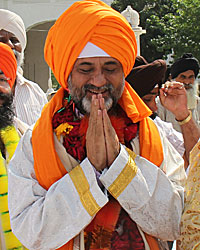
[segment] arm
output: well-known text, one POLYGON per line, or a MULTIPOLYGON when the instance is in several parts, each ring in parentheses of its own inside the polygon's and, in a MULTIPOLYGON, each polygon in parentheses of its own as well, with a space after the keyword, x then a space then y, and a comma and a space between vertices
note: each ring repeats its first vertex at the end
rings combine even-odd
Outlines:
POLYGON ((90 223, 96 213, 108 202, 107 198, 98 186, 95 174, 92 166, 86 158, 82 163, 60 179, 51 186, 48 191, 37 183, 33 166, 33 160, 32 149, 30 141, 31 135, 30 128, 21 140, 13 158, 10 163, 8 172, 9 178, 9 208, 12 228, 14 233, 27 248, 34 249, 40 249, 42 250, 55 249, 66 243, 80 233, 81 230, 90 223), (78 177, 81 177, 81 182, 79 181, 78 177), (80 183, 84 183, 83 185, 79 186, 80 183))
MULTIPOLYGON (((190 115, 190 113, 187 107, 187 98, 186 91, 182 84, 181 83, 173 82, 172 82, 166 84, 169 84, 164 86, 163 87, 160 91, 160 99, 163 106, 167 109, 173 113, 177 121, 183 121, 190 115)), ((185 148, 186 152, 186 158, 188 162, 189 160, 189 154, 194 145, 196 144, 200 136, 200 130, 198 126, 197 126, 192 117, 188 122, 184 123, 184 121, 183 124, 179 123, 183 135, 185 148)))
POLYGON ((182 133, 183 135, 185 148, 186 152, 186 157, 188 161, 189 159, 189 154, 192 149, 197 142, 200 137, 200 130, 198 126, 196 124, 193 118, 190 121, 182 125, 181 126, 182 133))

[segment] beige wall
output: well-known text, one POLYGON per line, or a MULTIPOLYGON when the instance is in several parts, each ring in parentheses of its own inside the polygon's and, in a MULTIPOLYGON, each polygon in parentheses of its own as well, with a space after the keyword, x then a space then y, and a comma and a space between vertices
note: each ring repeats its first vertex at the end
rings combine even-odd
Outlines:
POLYGON ((46 92, 48 88, 48 83, 49 69, 44 59, 44 52, 43 52, 45 41, 49 28, 53 25, 54 21, 49 21, 51 22, 47 22, 40 24, 38 24, 31 28, 27 33, 27 46, 25 52, 25 58, 23 70, 24 70, 24 76, 28 79, 33 81, 39 84, 42 89, 46 92))

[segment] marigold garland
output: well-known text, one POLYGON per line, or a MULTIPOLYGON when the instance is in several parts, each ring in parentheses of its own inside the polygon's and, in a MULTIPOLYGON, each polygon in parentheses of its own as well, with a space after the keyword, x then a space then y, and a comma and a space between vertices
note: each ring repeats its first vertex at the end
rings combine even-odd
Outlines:
POLYGON ((56 135, 58 139, 59 140, 60 140, 60 136, 62 135, 69 134, 69 133, 73 128, 73 126, 68 124, 67 121, 66 123, 60 124, 55 130, 56 135))
MULTIPOLYGON (((0 151, 0 209, 1 223, 5 242, 6 248, 8 250, 20 249, 24 249, 23 246, 15 236, 12 232, 10 222, 10 220, 8 208, 8 181, 7 170, 5 164, 5 160, 0 151)), ((19 141, 19 136, 16 130, 13 126, 9 126, 0 131, 1 138, 5 146, 8 156, 6 160, 6 164, 8 164, 14 153, 16 149, 17 145, 19 141)))

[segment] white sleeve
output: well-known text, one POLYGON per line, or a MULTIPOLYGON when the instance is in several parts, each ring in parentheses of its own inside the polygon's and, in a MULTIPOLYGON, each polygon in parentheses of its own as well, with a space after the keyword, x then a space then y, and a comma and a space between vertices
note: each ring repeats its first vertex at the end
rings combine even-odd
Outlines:
POLYGON ((47 191, 39 184, 36 178, 33 166, 33 160, 32 149, 30 141, 32 131, 28 130, 26 134, 22 138, 18 146, 14 156, 9 165, 8 175, 9 181, 9 209, 12 228, 14 233, 23 245, 30 249, 38 249, 42 250, 55 249, 63 245, 80 233, 80 231, 90 223, 97 212, 108 202, 108 198, 104 194, 98 186, 95 174, 92 166, 87 158, 79 165, 52 185, 47 191))
POLYGON ((153 120, 158 127, 163 131, 165 136, 166 136, 170 143, 171 143, 181 156, 183 156, 185 152, 184 142, 182 133, 179 132, 174 129, 172 123, 166 122, 160 119, 161 118, 157 116, 154 120, 153 120))
MULTIPOLYGON (((119 202, 129 215, 141 228, 145 232, 163 240, 175 240, 179 235, 179 227, 183 206, 183 193, 184 191, 180 184, 182 179, 179 175, 179 170, 184 171, 181 158, 176 152, 175 154, 180 161, 179 163, 174 159, 169 159, 170 155, 166 155, 161 167, 159 168, 147 160, 140 156, 132 154, 122 145, 120 155, 119 155, 108 170, 101 175, 100 179, 103 184, 108 190, 119 202), (170 162, 171 167, 166 166, 167 162, 170 162), (162 169, 168 170, 167 171, 166 175, 162 169)), ((185 178, 184 172, 180 174, 185 178)), ((170 151, 168 145, 165 147, 170 151)), ((163 153, 167 153, 165 148, 163 153)))

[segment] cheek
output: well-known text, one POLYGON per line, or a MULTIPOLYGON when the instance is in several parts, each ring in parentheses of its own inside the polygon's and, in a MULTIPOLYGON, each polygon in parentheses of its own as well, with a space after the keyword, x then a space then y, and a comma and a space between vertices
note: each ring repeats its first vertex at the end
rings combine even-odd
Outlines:
POLYGON ((121 89, 123 86, 124 78, 122 74, 118 74, 118 75, 113 76, 109 78, 109 82, 112 84, 115 89, 121 89))
POLYGON ((14 46, 17 52, 21 53, 22 52, 22 48, 20 44, 21 43, 16 43, 14 46))
POLYGON ((3 93, 7 94, 11 93, 11 90, 9 84, 8 86, 4 86, 0 85, 0 92, 3 93))
POLYGON ((82 88, 88 81, 88 77, 87 77, 83 75, 72 75, 71 81, 73 84, 73 88, 82 88))

